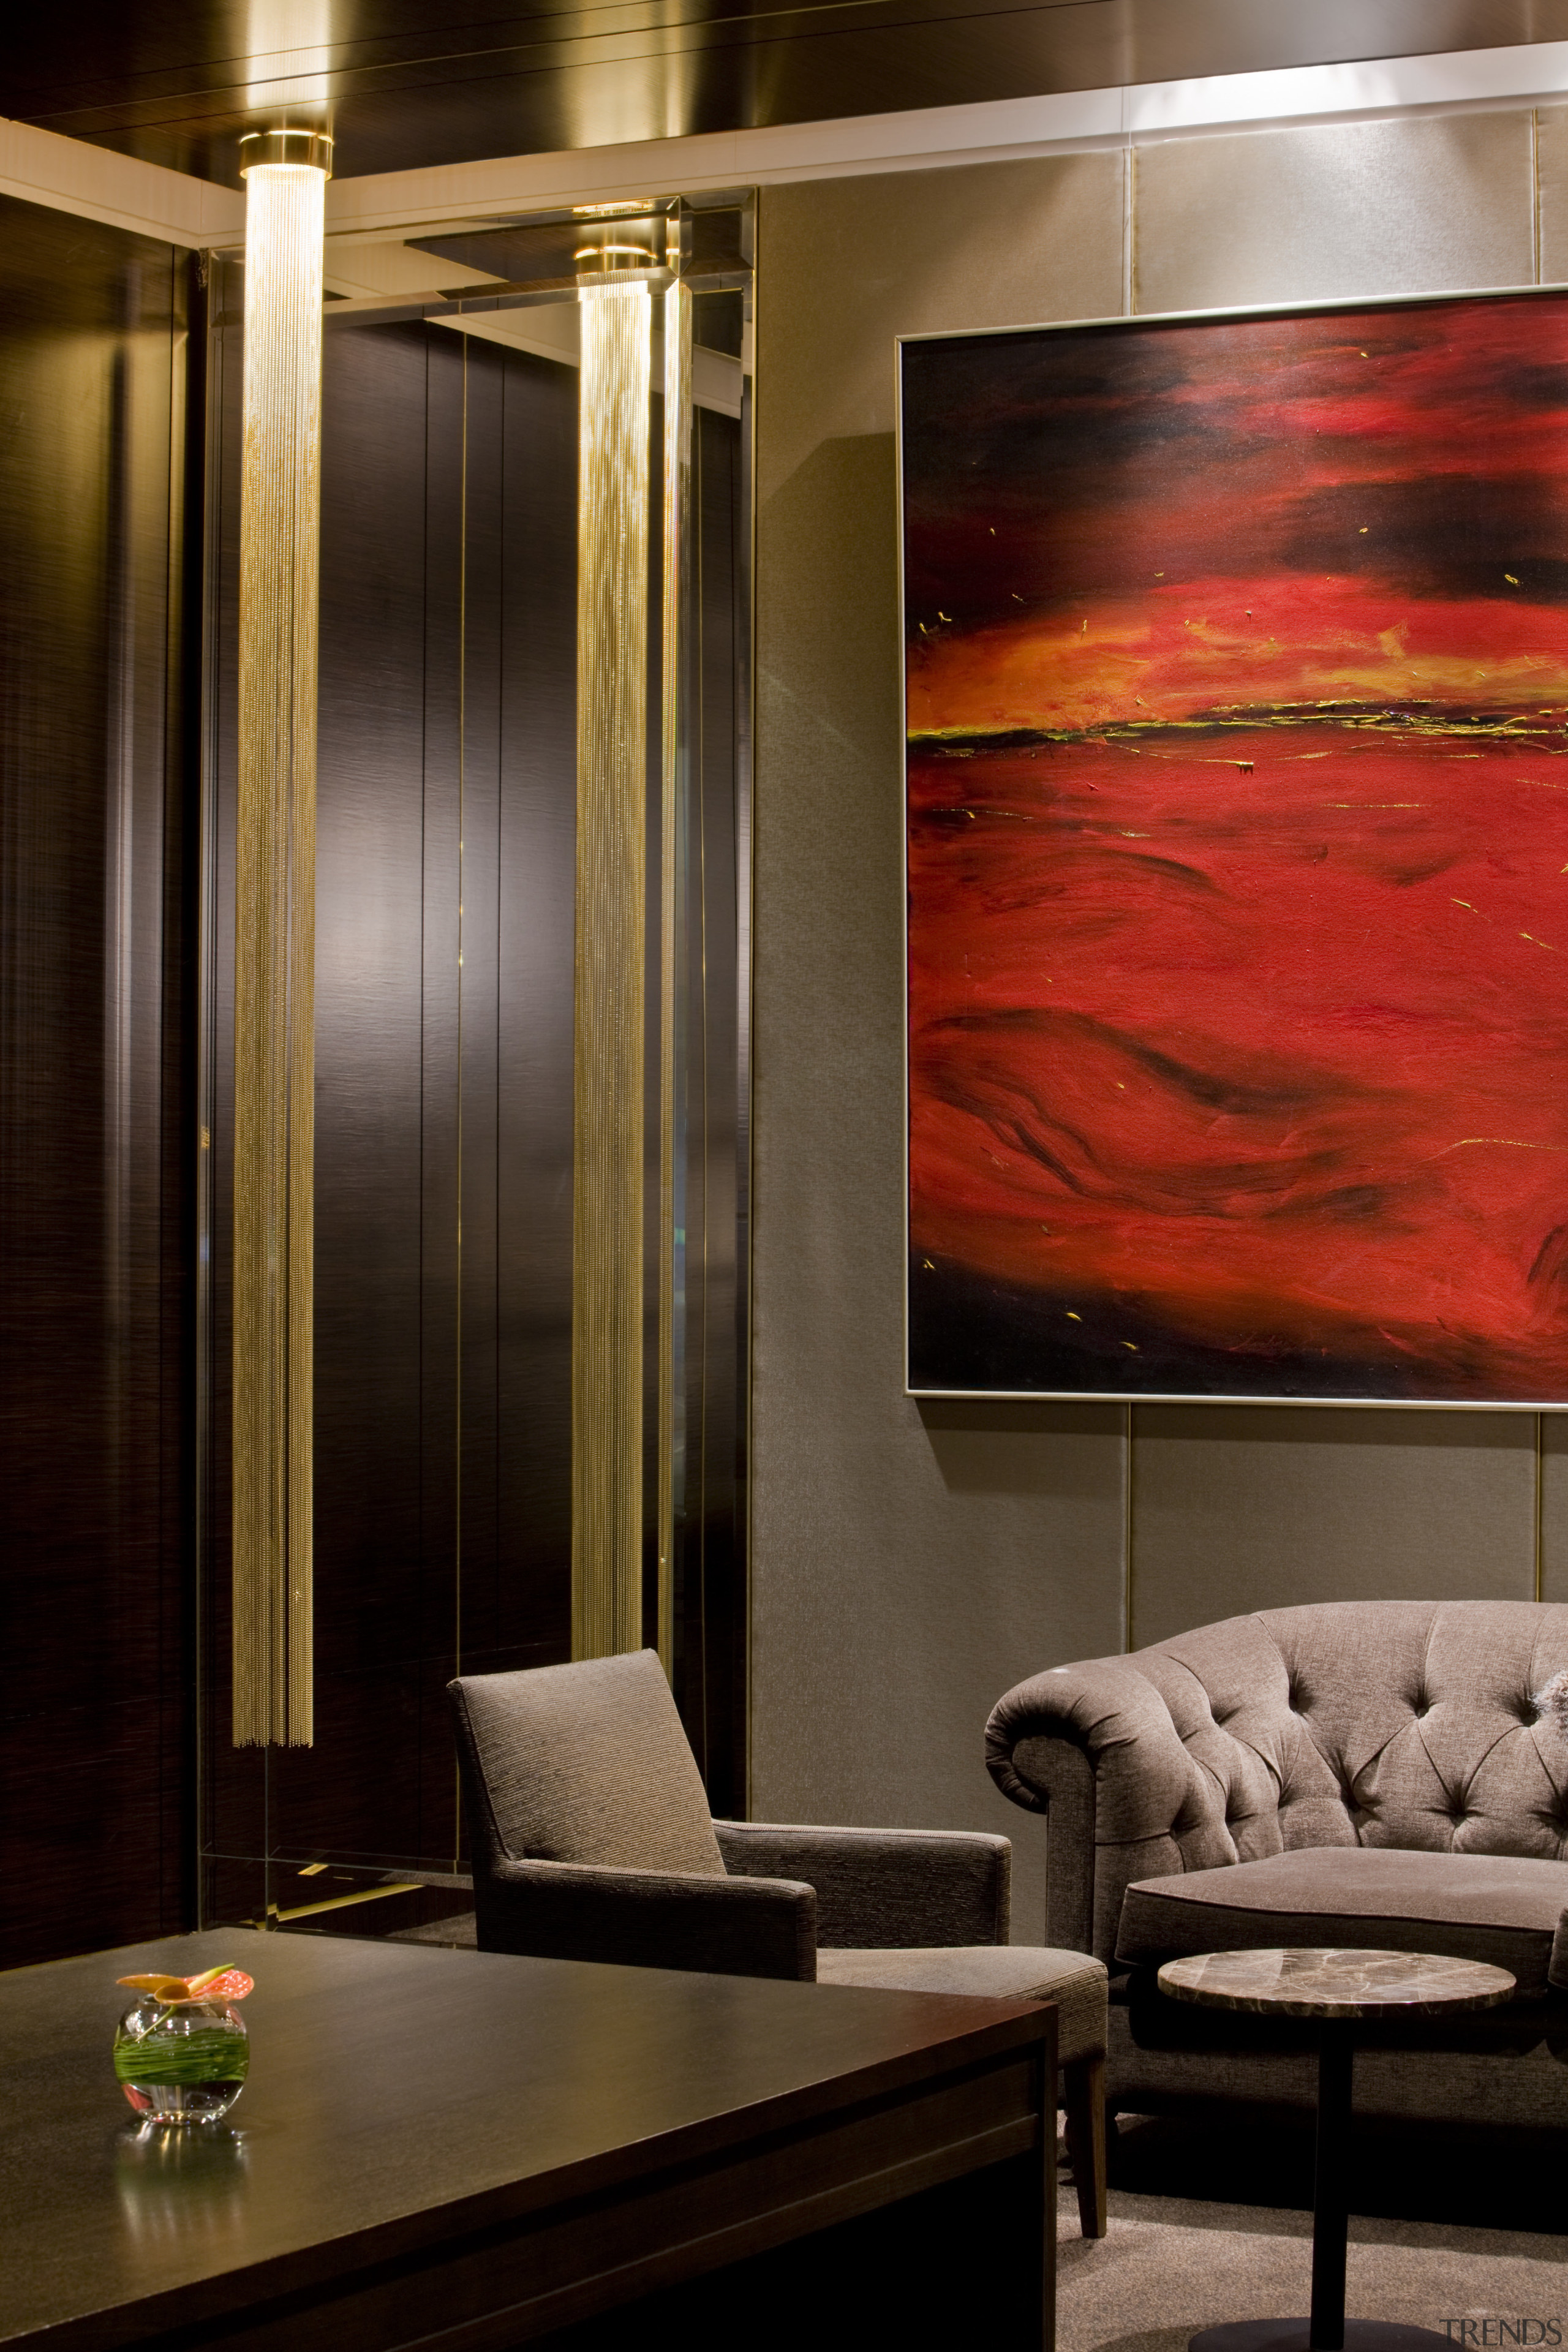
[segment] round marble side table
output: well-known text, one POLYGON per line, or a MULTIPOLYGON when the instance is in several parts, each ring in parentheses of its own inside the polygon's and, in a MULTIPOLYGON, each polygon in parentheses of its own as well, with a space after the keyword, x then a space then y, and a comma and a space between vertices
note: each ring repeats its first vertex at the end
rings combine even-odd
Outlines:
POLYGON ((1404 2325, 1344 2319, 1348 2212, 1347 2165, 1356 2024, 1361 2021, 1490 2009, 1510 1998, 1515 1979, 1499 1967, 1437 1956, 1382 1950, 1271 1948, 1194 1955, 1167 1963, 1157 1973, 1160 1990, 1173 1999, 1220 2010, 1305 2020, 1318 2025, 1319 2064, 1310 2317, 1234 2322, 1204 2329, 1190 2338, 1189 2352, 1427 2352, 1449 2340, 1439 2331, 1404 2325))

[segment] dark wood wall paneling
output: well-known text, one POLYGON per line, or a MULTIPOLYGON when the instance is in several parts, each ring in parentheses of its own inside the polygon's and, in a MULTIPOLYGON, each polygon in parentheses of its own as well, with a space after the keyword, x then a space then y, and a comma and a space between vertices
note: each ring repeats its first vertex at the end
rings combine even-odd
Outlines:
POLYGON ((573 1016, 574 939, 577 385, 575 373, 519 356, 508 359, 502 446, 505 525, 501 557, 498 961, 496 1043, 496 1272, 499 1325, 494 1567, 465 1595, 464 1669, 488 1672, 531 1662, 508 1651, 520 1636, 564 1658, 570 1647, 573 1016), (520 1580, 539 1578, 530 1617, 517 1622, 520 1580))
MULTIPOLYGON (((234 1751, 229 1737, 226 1292, 240 283, 229 268, 216 344, 213 520, 215 948, 210 992, 215 1158, 204 1745, 205 1916, 258 1916, 264 1901, 289 1909, 321 1890, 297 1874, 315 1859, 364 1869, 450 1869, 463 1851, 444 1685, 452 1675, 553 1663, 569 1655, 577 372, 420 321, 332 324, 325 357, 317 979, 316 1743, 310 1751, 234 1751)), ((738 634, 742 590, 740 430, 732 419, 702 412, 696 438, 704 674, 692 843, 690 1202, 689 1512, 679 1551, 677 1694, 720 1806, 743 1806, 744 1607, 736 1382, 743 1357, 739 1265, 736 768, 738 634)), ((651 1442, 658 1234, 658 793, 650 809, 648 1355, 651 1442)))
POLYGON ((234 1751, 229 1740, 226 1281, 234 733, 233 583, 237 565, 238 271, 229 270, 218 343, 216 665, 213 1045, 220 1182, 215 1199, 211 1509, 205 1549, 205 1903, 217 1917, 310 1898, 294 1868, 316 1856, 371 1867, 451 1867, 461 1843, 444 1685, 453 1674, 554 1662, 569 1654, 572 1055, 576 373, 419 323, 334 326, 325 342, 317 979, 316 1743, 310 1751, 234 1751))
POLYGON ((748 530, 742 426, 724 413, 701 409, 693 436, 693 486, 699 629, 688 929, 683 943, 689 1007, 687 1152, 687 1504, 676 1548, 676 1691, 715 1813, 742 1818, 747 1811, 746 1730, 747 1615, 745 1543, 746 1295, 742 1277, 749 1211, 744 945, 749 925, 749 863, 740 829, 744 818, 748 530))
POLYGON ((188 257, 167 246, 11 199, 0 199, 0 1387, 5 1670, 0 1700, 0 1966, 175 1930, 185 1924, 190 1893, 188 1541, 189 1251, 195 1151, 191 1021, 192 749, 183 716, 187 610, 187 364, 194 287, 188 257))
MULTIPOLYGON (((257 1863, 323 1854, 394 1866, 449 1862, 459 1849, 443 1685, 458 1662, 477 1671, 545 1662, 566 1654, 569 1609, 572 894, 574 845, 574 372, 423 326, 339 329, 329 338, 323 533, 318 1327, 318 1675, 321 1733, 306 1754, 236 1753, 228 1743, 226 1139, 231 1101, 231 999, 221 985, 205 1005, 214 1153, 201 1586, 206 1692, 202 1840, 219 1913, 310 1888, 258 1888, 257 1863)), ((4 1006, 0 1007, 8 1674, 3 1706, 4 1957, 16 1961, 184 1925, 190 1901, 195 666, 189 660, 201 567, 187 558, 187 519, 198 519, 203 339, 189 263, 172 249, 24 205, 5 204, 0 312, 8 424, 3 456, 4 1006)), ((735 1405, 737 1280, 733 638, 738 589, 739 432, 705 414, 697 436, 705 645, 693 934, 691 1507, 680 1554, 677 1684, 716 1803, 742 1803, 743 1605, 735 1405)), ((238 333, 220 331, 214 386, 207 625, 218 653, 206 717, 216 754, 211 872, 213 972, 232 969, 233 652, 237 635, 238 333)))

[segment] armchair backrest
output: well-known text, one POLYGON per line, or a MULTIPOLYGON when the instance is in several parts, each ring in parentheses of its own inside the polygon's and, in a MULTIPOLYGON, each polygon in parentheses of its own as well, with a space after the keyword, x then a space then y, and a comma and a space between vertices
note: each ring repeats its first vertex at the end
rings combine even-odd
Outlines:
POLYGON ((1266 1611, 1205 1626, 1132 1654, 1128 1662, 1161 1692, 1183 1745, 1213 1785, 1238 1857, 1339 1843, 1559 1859, 1568 1848, 1568 1749, 1554 1721, 1539 1725, 1532 1696, 1568 1664, 1568 1605, 1505 1601, 1322 1603, 1266 1611))
POLYGON ((503 1859, 532 1859, 721 1876, 726 1874, 701 1780, 663 1671, 652 1651, 550 1667, 459 1678, 448 1685, 477 1877, 503 1859))

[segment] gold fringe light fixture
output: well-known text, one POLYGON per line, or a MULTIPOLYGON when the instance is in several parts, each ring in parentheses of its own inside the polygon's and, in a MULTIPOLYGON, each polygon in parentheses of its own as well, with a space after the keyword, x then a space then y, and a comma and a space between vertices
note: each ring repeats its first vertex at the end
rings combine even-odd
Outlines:
POLYGON ((332 143, 321 131, 285 130, 254 134, 240 142, 247 194, 236 876, 233 1454, 234 1744, 310 1744, 312 1738, 313 1013, 317 649, 324 195, 332 143))
POLYGON ((686 606, 691 585, 687 520, 691 495, 693 333, 692 294, 678 278, 663 297, 664 380, 663 429, 660 933, 660 1255, 658 1277, 658 1548, 657 1649, 668 1676, 674 1682, 675 1544, 678 1512, 684 1501, 686 1418, 685 1409, 684 1286, 686 1203, 682 1108, 686 1084, 685 1008, 680 950, 688 918, 685 854, 689 782, 683 667, 689 635, 686 606))
POLYGON ((614 271, 650 261, 641 248, 602 244, 592 254, 610 282, 582 295, 579 441, 577 808, 574 1024, 573 1437, 573 1654, 580 1658, 635 1650, 642 1644, 645 979, 647 861, 648 539, 651 302, 647 283, 613 284, 614 271))

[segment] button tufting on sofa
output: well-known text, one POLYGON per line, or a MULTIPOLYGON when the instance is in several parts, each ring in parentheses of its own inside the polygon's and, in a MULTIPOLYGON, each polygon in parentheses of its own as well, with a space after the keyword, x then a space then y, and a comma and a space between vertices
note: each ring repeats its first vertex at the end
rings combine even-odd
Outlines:
MULTIPOLYGON (((1030 1811, 1050 1813, 1047 1898, 1058 1941, 1115 1957, 1130 1888, 1170 1878, 1208 1917, 1192 1929, 1209 1937, 1261 1870, 1282 1880, 1300 1866, 1315 1881, 1288 1923, 1260 1901, 1243 1942, 1344 1940, 1469 1956, 1476 1939, 1525 1931, 1517 1974, 1530 1999, 1549 2004, 1550 2033, 1532 2018, 1515 2028, 1542 2063, 1521 2066, 1518 2093, 1488 2074, 1483 2096, 1466 2069, 1495 2063, 1447 2053, 1400 2073, 1399 2097, 1415 2110, 1447 2113, 1463 2080, 1463 2111, 1568 2118, 1568 1757, 1567 1728, 1521 1698, 1568 1668, 1568 1603, 1392 1601, 1307 1604, 1205 1624, 1128 1655, 1091 1660, 1024 1682, 999 1701, 987 1729, 988 1766, 1004 1793, 1030 1811), (1208 1709, 1221 1693, 1233 1716, 1227 1731, 1211 1727, 1208 1709), (1527 1917, 1512 1916, 1525 1888, 1536 1887, 1527 1917)), ((1113 2011, 1109 2095, 1133 2112, 1163 2112, 1167 2098, 1223 2096, 1211 2058, 1137 2045, 1128 2010, 1113 2011)), ((1503 2046, 1477 2026, 1477 2050, 1503 2046)))
MULTIPOLYGON (((1230 1825, 1245 1821, 1253 1847, 1271 1812, 1291 1845, 1425 1844, 1435 1820, 1476 1831, 1525 1853, 1542 1834, 1538 1727, 1530 1740, 1513 1740, 1518 1695, 1568 1653, 1568 1612, 1545 1603, 1345 1603, 1268 1612, 1195 1630, 1125 1659, 1098 1661, 1046 1676, 1052 1736, 1089 1751, 1098 1788, 1095 1843, 1105 1849, 1090 1891, 1097 1937, 1111 1938, 1121 1884, 1160 1860, 1150 1841, 1179 1837, 1187 1868, 1205 1869, 1229 1861, 1230 1825), (1434 1716, 1440 1725, 1440 1750, 1415 1726, 1434 1716)), ((1008 1793, 1045 1810, 1000 1753, 993 1765, 1008 1793)), ((1563 1833, 1553 1822, 1549 1847, 1554 1853, 1563 1833)))

